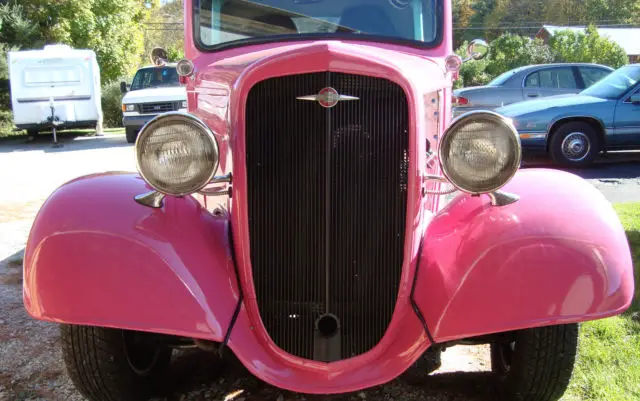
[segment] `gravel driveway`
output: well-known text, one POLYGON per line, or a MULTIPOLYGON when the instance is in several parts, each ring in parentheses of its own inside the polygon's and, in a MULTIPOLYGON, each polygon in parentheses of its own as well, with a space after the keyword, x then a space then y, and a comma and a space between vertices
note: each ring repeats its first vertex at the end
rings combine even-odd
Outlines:
MULTIPOLYGON (((0 373, 0 401, 27 400, 82 400, 67 378, 62 362, 56 325, 33 320, 26 313, 22 304, 21 291, 22 276, 21 263, 22 252, 33 218, 48 195, 61 184, 78 176, 103 171, 135 171, 133 148, 120 136, 90 137, 62 137, 63 149, 52 149, 48 137, 41 137, 34 143, 27 144, 22 140, 0 142, 0 246, 0 373)), ((303 396, 280 391, 263 383, 247 374, 233 359, 220 364, 214 356, 199 352, 178 352, 172 380, 176 392, 166 400, 223 400, 227 394, 239 389, 246 390, 235 400, 316 400, 339 401, 347 400, 454 401, 463 400, 474 401, 495 399, 489 367, 487 347, 460 347, 452 347, 443 354, 443 368, 421 387, 412 386, 399 380, 368 391, 340 396, 303 396)), ((635 162, 579 172, 615 201, 640 200, 640 163, 635 162)))

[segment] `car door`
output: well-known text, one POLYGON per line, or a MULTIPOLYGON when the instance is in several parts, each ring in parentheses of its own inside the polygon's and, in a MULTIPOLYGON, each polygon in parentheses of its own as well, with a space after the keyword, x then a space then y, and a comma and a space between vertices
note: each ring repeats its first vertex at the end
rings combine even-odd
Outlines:
POLYGON ((575 70, 570 66, 562 66, 560 67, 551 67, 543 68, 529 74, 525 79, 523 83, 523 95, 525 100, 529 100, 537 98, 574 93, 578 93, 580 90, 575 70))
POLYGON ((614 121, 614 127, 615 129, 613 145, 620 148, 640 147, 640 102, 633 103, 631 100, 632 95, 640 96, 640 85, 636 85, 636 87, 630 94, 626 95, 620 100, 616 106, 614 121))

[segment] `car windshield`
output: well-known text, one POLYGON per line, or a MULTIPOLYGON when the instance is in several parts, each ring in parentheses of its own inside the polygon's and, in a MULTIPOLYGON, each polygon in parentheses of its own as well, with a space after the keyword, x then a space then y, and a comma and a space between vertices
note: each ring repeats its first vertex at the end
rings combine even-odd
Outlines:
POLYGON ((614 100, 619 98, 626 93, 640 81, 640 65, 628 65, 617 70, 580 93, 584 95, 614 100))
POLYGON ((148 68, 140 69, 136 74, 133 80, 130 91, 153 88, 162 87, 180 86, 179 78, 175 67, 154 67, 148 68))
POLYGON ((440 36, 441 24, 439 0, 201 0, 194 2, 195 22, 195 36, 202 46, 212 49, 221 45, 239 45, 264 41, 328 37, 344 38, 355 34, 379 40, 392 39, 419 42, 425 45, 434 44, 440 36))

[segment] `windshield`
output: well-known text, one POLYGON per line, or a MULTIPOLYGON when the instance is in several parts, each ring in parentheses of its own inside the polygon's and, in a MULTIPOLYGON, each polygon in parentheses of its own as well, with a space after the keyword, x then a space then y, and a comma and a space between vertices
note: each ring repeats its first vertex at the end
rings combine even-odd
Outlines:
POLYGON ((248 42, 290 39, 301 39, 317 37, 344 38, 359 35, 379 40, 388 39, 397 39, 430 45, 434 45, 440 36, 441 24, 439 0, 201 0, 195 2, 195 34, 201 45, 207 48, 221 47, 221 45, 241 45, 248 42))
POLYGON ((581 92, 581 94, 591 96, 613 100, 618 99, 628 91, 640 81, 640 65, 628 65, 615 71, 592 86, 581 92))
POLYGON ((132 91, 151 88, 175 86, 180 86, 179 78, 175 67, 155 67, 153 68, 147 68, 139 70, 134 77, 130 90, 132 91))

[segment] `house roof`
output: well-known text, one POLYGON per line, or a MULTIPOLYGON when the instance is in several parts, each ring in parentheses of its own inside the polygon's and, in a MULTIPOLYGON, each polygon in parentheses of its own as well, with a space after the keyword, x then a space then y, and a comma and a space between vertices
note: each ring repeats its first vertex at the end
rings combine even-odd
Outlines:
MULTIPOLYGON (((640 34, 640 28, 597 28, 600 35, 607 37, 621 46, 628 55, 640 55, 640 34)), ((538 33, 539 34, 543 31, 547 31, 552 36, 558 32, 564 30, 570 30, 576 32, 585 32, 586 28, 585 26, 562 26, 544 25, 538 33)))

